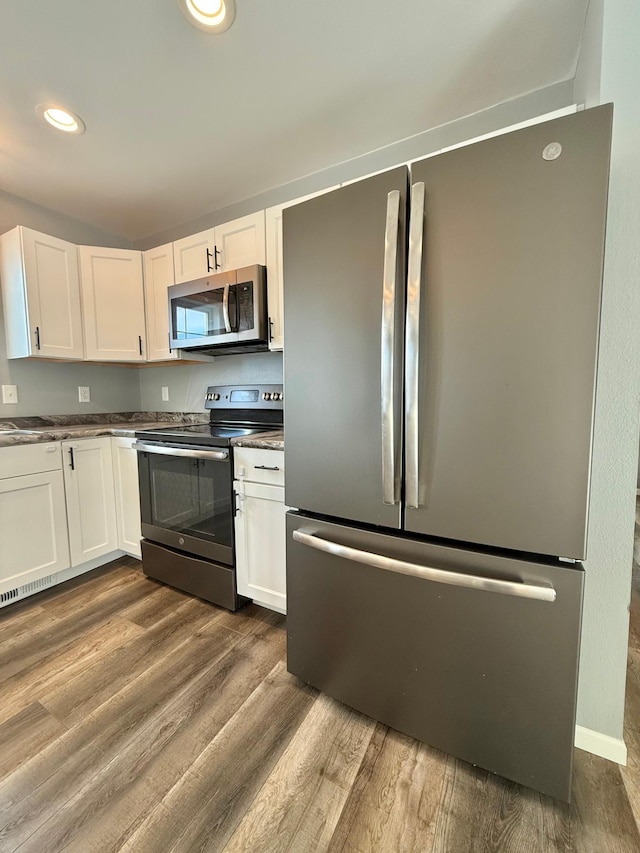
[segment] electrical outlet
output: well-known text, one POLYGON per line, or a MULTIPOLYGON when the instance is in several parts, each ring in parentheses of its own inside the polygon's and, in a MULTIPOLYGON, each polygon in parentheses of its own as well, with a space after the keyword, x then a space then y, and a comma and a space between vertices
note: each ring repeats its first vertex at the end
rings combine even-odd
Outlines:
POLYGON ((18 396, 17 385, 2 385, 2 400, 3 404, 14 404, 18 403, 18 396))
POLYGON ((169 390, 168 386, 162 386, 161 391, 161 398, 163 402, 168 402, 169 400, 169 390))
POLYGON ((90 402, 90 386, 78 386, 78 396, 79 402, 83 402, 86 403, 90 402))

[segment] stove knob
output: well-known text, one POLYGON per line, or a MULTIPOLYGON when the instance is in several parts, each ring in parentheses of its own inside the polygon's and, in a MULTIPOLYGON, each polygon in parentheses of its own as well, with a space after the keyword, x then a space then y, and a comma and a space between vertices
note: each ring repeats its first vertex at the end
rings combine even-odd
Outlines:
POLYGON ((276 392, 272 395, 272 399, 278 401, 281 399, 281 395, 279 392, 276 392))
POLYGON ((271 393, 267 392, 264 392, 263 395, 263 399, 267 401, 271 400, 272 396, 271 393))
POLYGON ((215 393, 211 396, 214 401, 218 401, 220 399, 220 395, 219 393, 215 393))

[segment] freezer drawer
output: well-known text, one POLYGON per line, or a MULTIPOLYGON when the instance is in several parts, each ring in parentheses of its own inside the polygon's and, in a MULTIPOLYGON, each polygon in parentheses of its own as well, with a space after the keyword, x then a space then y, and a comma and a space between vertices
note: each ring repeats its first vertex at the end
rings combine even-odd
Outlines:
POLYGON ((568 801, 570 795, 583 580, 582 566, 564 567, 465 550, 333 524, 287 513, 288 671, 315 687, 378 720, 460 758, 552 796, 568 801), (367 552, 392 558, 385 568, 364 564, 367 552), (434 579, 410 574, 413 565, 433 568, 434 579), (325 552, 323 541, 347 547, 339 554, 325 552))

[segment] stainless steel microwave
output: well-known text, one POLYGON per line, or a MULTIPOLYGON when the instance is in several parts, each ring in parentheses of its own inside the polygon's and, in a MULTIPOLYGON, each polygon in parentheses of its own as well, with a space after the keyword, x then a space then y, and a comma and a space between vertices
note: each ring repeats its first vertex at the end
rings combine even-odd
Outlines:
POLYGON ((193 281, 172 285, 168 289, 170 333, 170 345, 172 349, 195 350, 220 354, 264 350, 268 349, 268 325, 266 291, 266 274, 264 266, 256 265, 208 276, 193 281))

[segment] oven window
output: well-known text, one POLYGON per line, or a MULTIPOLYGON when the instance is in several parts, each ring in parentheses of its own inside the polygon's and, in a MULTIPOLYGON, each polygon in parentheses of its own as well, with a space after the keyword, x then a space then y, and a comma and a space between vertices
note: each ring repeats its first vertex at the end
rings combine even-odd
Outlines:
MULTIPOLYGON (((177 340, 189 340, 202 341, 222 335, 229 334, 225 324, 224 303, 224 288, 217 288, 207 292, 172 298, 171 303, 173 338, 177 340)), ((228 304, 229 321, 231 330, 235 330, 237 323, 236 316, 237 310, 235 288, 230 286, 228 304)))
POLYGON ((232 546, 232 516, 230 471, 228 463, 206 460, 148 454, 149 470, 149 499, 144 514, 148 516, 142 520, 157 527, 193 536, 222 545, 232 546))

